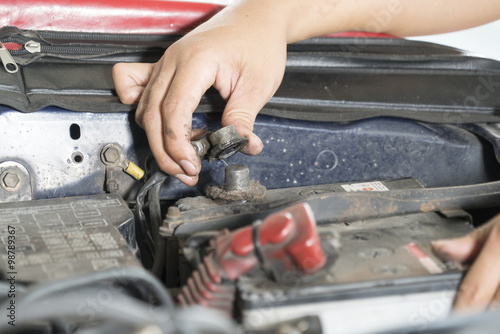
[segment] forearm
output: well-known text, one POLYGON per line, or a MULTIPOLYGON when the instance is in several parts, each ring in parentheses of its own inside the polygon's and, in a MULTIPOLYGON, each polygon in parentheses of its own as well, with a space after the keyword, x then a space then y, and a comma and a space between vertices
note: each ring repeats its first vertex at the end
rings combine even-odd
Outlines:
POLYGON ((362 31, 393 34, 401 37, 442 33, 464 29, 487 23, 500 18, 500 1, 495 0, 345 0, 239 0, 222 12, 225 21, 247 21, 251 23, 255 22, 274 31, 283 30, 288 43, 294 42, 316 36, 342 31, 362 31))

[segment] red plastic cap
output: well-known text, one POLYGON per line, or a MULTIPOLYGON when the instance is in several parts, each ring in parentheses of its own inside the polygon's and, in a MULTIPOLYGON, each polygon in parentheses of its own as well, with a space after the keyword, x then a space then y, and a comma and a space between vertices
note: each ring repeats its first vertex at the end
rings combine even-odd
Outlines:
MULTIPOLYGON (((283 252, 276 252, 275 255, 279 257, 284 256, 288 256, 299 269, 306 273, 311 273, 321 268, 326 262, 326 257, 322 249, 313 212, 307 203, 300 203, 272 215, 265 219, 261 225, 259 234, 260 240, 262 246, 269 245, 282 246, 283 252)), ((282 260, 286 263, 286 258, 282 260)))

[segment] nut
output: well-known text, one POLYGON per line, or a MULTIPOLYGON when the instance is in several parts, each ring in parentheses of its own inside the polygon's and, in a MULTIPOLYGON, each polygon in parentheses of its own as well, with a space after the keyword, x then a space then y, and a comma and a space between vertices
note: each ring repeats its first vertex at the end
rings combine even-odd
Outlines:
POLYGON ((203 159, 206 155, 211 147, 207 136, 203 137, 193 141, 191 141, 191 143, 195 150, 198 156, 203 159))
POLYGON ((16 190, 19 186, 21 182, 19 181, 21 181, 17 173, 12 171, 8 171, 3 173, 2 178, 2 187, 7 190, 11 191, 16 190))
POLYGON ((231 125, 224 127, 216 131, 209 136, 210 141, 213 146, 220 144, 224 144, 234 139, 240 138, 235 126, 234 125, 231 125))
POLYGON ((106 163, 108 163, 112 164, 118 162, 120 157, 120 153, 117 148, 113 147, 107 147, 103 153, 103 157, 106 163))

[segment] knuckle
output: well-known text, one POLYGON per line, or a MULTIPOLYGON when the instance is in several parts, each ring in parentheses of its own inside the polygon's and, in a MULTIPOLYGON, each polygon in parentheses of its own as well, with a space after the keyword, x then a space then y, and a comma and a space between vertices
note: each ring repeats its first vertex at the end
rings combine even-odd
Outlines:
POLYGON ((225 117, 223 123, 224 126, 230 125, 234 125, 241 130, 249 131, 249 132, 253 131, 255 118, 257 116, 252 114, 245 110, 236 109, 232 109, 225 113, 225 117))
POLYGON ((198 99, 191 93, 186 94, 186 92, 179 93, 174 91, 170 91, 166 99, 163 101, 162 108, 165 116, 169 117, 172 114, 177 114, 190 115, 194 110, 196 108, 198 99))
POLYGON ((206 43, 204 39, 197 38, 195 39, 191 38, 187 40, 182 39, 173 44, 165 51, 164 56, 164 61, 173 61, 178 62, 179 66, 184 67, 191 66, 196 63, 206 63, 210 59, 214 58, 214 55, 216 51, 212 45, 206 43))
POLYGON ((163 111, 165 115, 165 116, 169 116, 171 114, 179 110, 180 101, 176 98, 175 94, 171 94, 163 101, 162 106, 163 111))
POLYGON ((143 112, 140 112, 136 113, 136 121, 140 124, 144 124, 142 125, 149 124, 153 124, 156 120, 155 114, 153 110, 148 108, 143 112))

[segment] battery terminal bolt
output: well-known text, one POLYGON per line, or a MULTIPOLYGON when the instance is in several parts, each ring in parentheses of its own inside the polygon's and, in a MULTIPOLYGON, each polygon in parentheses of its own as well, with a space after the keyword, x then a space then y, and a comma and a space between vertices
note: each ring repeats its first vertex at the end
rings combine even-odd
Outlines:
POLYGON ((111 147, 106 148, 104 152, 103 153, 103 157, 105 161, 106 162, 112 164, 117 163, 120 157, 120 153, 116 147, 111 146, 111 147))
POLYGON ((134 163, 128 160, 123 151, 122 147, 117 144, 111 143, 104 146, 101 150, 100 157, 102 162, 109 168, 117 167, 121 168, 124 172, 130 175, 137 180, 141 180, 144 175, 144 171, 134 163))

